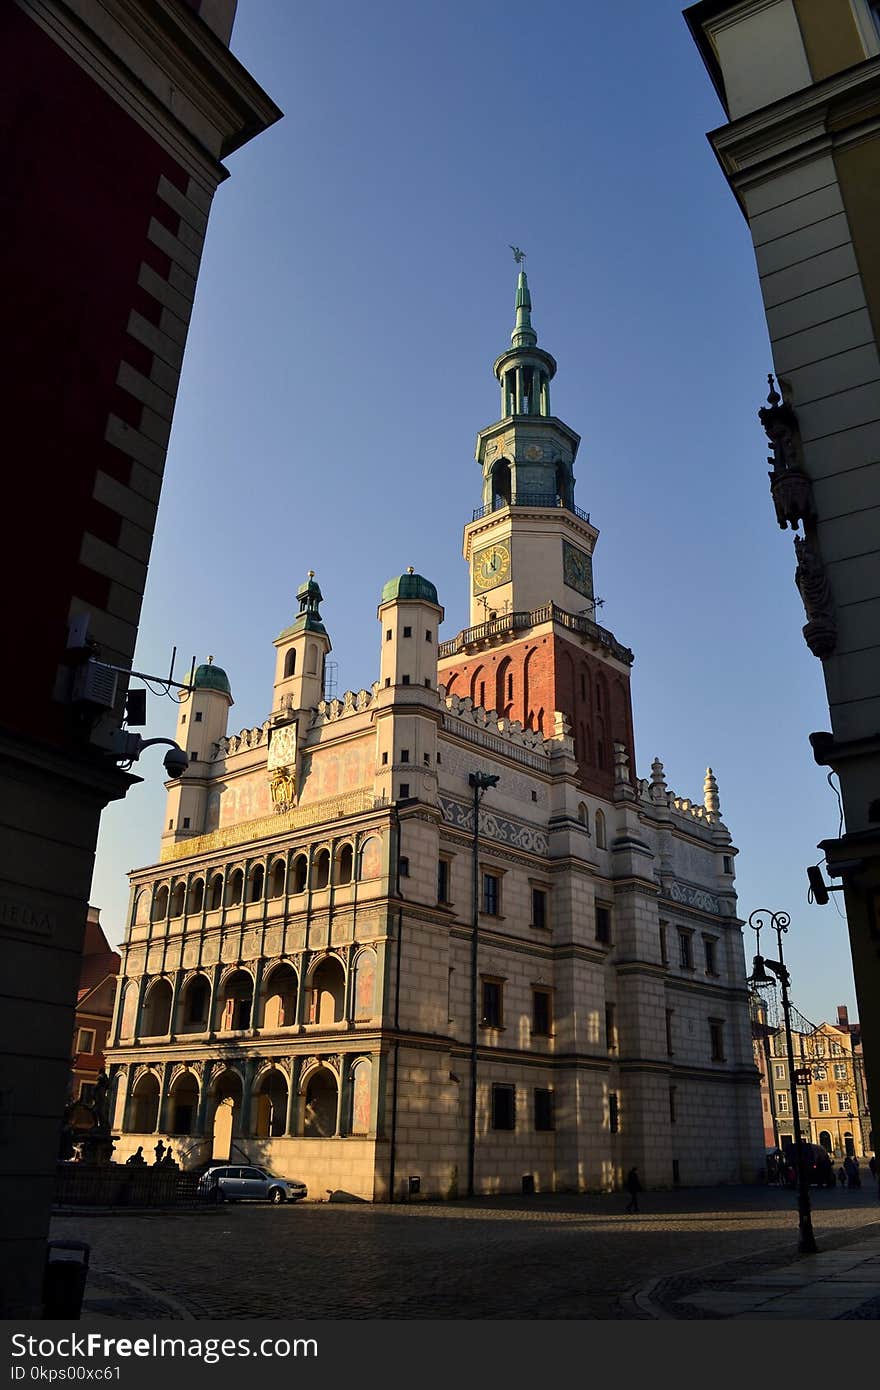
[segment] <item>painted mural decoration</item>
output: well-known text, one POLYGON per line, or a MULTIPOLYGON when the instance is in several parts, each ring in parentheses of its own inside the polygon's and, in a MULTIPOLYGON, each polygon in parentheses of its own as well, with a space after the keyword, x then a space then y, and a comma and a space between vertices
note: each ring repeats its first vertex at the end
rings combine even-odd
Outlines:
POLYGON ((369 1133, 370 1127, 372 1066, 369 1059, 363 1058, 356 1063, 352 1071, 352 1105, 351 1134, 356 1135, 365 1135, 369 1133))
POLYGON ((359 878, 363 880, 377 878, 382 874, 382 861, 381 838, 377 835, 369 837, 360 848, 360 861, 359 878))
POLYGON ((375 754, 373 744, 365 741, 351 745, 341 753, 329 748, 325 750, 319 749, 303 756, 299 791, 299 804, 306 804, 372 786, 374 772, 375 754))
POLYGON ((364 1020, 372 1018, 374 1011, 376 972, 376 956, 374 950, 368 949, 360 952, 357 958, 355 968, 355 1020, 364 1020))

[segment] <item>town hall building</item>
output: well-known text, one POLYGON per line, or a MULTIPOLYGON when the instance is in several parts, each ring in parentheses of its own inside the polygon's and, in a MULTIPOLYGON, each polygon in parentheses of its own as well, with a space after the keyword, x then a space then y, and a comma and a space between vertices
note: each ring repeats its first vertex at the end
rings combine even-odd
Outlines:
POLYGON ((711 768, 697 801, 674 794, 657 759, 644 779, 636 773, 630 689, 633 653, 594 620, 593 556, 599 532, 574 500, 578 435, 550 410, 556 360, 537 343, 525 271, 519 270, 512 344, 495 362, 501 417, 477 436, 483 496, 463 534, 470 581, 469 625, 450 641, 437 639, 444 612, 433 583, 411 570, 388 581, 378 603, 378 680, 337 700, 323 697, 332 623, 312 572, 297 593, 299 611, 276 639, 271 707, 257 727, 230 731, 231 680, 211 659, 196 669, 180 702, 176 738, 190 759, 186 774, 170 783, 158 862, 133 872, 119 991, 108 1049, 117 1162, 163 1139, 186 1168, 230 1158, 304 1180, 315 1199, 337 1191, 372 1200, 616 1188, 633 1164, 647 1186, 754 1181, 763 1168, 763 1134, 734 880, 734 856, 711 768))

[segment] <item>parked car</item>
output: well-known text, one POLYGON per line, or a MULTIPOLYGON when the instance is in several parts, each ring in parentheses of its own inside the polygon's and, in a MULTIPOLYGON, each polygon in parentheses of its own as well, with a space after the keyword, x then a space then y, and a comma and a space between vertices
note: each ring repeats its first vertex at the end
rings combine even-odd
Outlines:
POLYGON ((213 1165, 205 1171, 199 1182, 198 1191, 208 1201, 267 1200, 275 1204, 304 1199, 307 1195, 307 1186, 300 1181, 285 1179, 256 1166, 230 1165, 213 1165))
MULTIPOLYGON (((802 1146, 804 1153, 804 1161, 809 1184, 826 1188, 834 1188, 837 1183, 833 1164, 830 1156, 823 1146, 805 1141, 802 1146)), ((785 1181, 787 1187, 797 1187, 798 1180, 795 1148, 793 1144, 784 1148, 785 1181)))

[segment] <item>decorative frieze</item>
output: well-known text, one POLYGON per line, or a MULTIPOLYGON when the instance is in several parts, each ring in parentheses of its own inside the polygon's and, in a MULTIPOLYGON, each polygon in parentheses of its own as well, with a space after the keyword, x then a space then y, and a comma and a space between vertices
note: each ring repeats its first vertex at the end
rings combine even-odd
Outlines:
MULTIPOLYGON (((544 856, 549 855, 549 838, 546 832, 536 827, 512 821, 492 811, 483 805, 480 811, 480 840, 494 840, 529 853, 544 856)), ((445 821, 459 829, 473 833, 473 807, 453 799, 441 796, 439 802, 445 821)))

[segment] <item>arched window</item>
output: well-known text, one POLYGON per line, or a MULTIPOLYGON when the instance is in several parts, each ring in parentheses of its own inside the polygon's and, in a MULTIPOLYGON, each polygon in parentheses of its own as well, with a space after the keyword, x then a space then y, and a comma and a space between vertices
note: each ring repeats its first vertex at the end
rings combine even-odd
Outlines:
POLYGON ((285 963, 277 966, 271 971, 265 983, 262 1027, 271 1032, 295 1023, 296 1013, 298 982, 296 973, 290 964, 285 963))
POLYGON ((199 1090, 197 1081, 192 1072, 184 1071, 172 1084, 169 1096, 169 1122, 168 1133, 176 1135, 187 1135, 191 1133, 198 1108, 199 1090))
POLYGON ((288 651, 285 658, 284 671, 284 678, 292 677, 295 673, 296 665, 296 649, 292 647, 288 651))
POLYGON ((322 849, 318 854, 315 861, 315 887, 317 891, 325 888, 329 885, 330 871, 330 854, 328 849, 322 849))
POLYGON ((351 882, 353 875, 353 850, 351 844, 347 843, 341 846, 337 856, 337 883, 342 884, 347 884, 351 882))
POLYGON ((129 1102, 127 1128, 130 1133, 149 1134, 154 1132, 158 1119, 160 1092, 160 1085, 158 1077, 155 1073, 149 1072, 140 1077, 134 1085, 129 1102))
POLYGON ((485 701, 485 690, 484 667, 481 665, 476 668, 471 677, 470 684, 470 698, 475 706, 483 706, 485 701))
POLYGON ((493 510, 510 505, 511 497, 511 475, 508 461, 502 458, 496 461, 492 469, 492 492, 491 505, 493 510))
POLYGON ((314 643, 309 643, 307 649, 307 674, 317 675, 318 667, 318 646, 314 643))
POLYGON ((288 1087, 286 1079, 278 1068, 273 1067, 264 1073, 258 1084, 256 1092, 256 1113, 254 1123, 254 1134, 260 1137, 274 1137, 283 1136, 287 1109, 288 1087))
POLYGON ((179 882, 175 887, 171 899, 170 917, 178 917, 183 914, 185 902, 185 885, 179 882))
POLYGON ((270 898, 278 898, 284 895, 285 877, 285 866, 283 860, 277 860, 272 868, 269 893, 270 898))
POLYGON ((156 892, 153 903, 152 917, 153 921, 160 921, 165 919, 168 913, 169 897, 169 890, 166 885, 162 885, 156 892))
POLYGON ((132 922, 136 924, 145 924, 149 921, 150 911, 150 894, 145 888, 137 893, 134 901, 132 915, 132 922))
POLYGON ((308 1076, 305 1088, 302 1130, 304 1137, 331 1138, 335 1135, 338 1094, 338 1086, 335 1075, 328 1067, 320 1066, 308 1076))
POLYGON ((141 1030, 142 1036, 163 1037, 171 1032, 172 986, 168 980, 158 979, 150 986, 146 998, 143 1025, 141 1030))
POLYGON ((311 977, 308 1001, 308 1022, 312 1023, 327 1024, 341 1022, 344 1016, 345 979, 343 966, 336 956, 326 956, 316 967, 311 977))
POLYGON ((253 995, 253 980, 248 972, 240 970, 230 975, 226 982, 223 992, 223 1006, 220 1026, 222 1030, 240 1030, 250 1028, 251 1022, 253 995))
POLYGON ((597 810, 595 814, 595 832, 596 844, 599 849, 606 849, 606 827, 604 814, 601 810, 597 810))
POLYGON ((264 868, 262 864, 258 864, 252 867, 249 877, 249 889, 248 898, 250 902, 257 902, 261 900, 263 896, 263 892, 265 873, 264 868))
POLYGON ((377 836, 371 835, 362 843, 359 853, 359 870, 358 877, 362 880, 377 878, 381 872, 381 842, 377 836))
POLYGON ((307 884, 308 868, 308 861, 305 854, 298 854, 295 858, 293 864, 293 886, 292 890, 295 895, 304 892, 307 884))
POLYGON ((234 906, 240 904, 242 900, 244 884, 244 877, 243 870, 238 867, 232 874, 228 881, 227 896, 227 906, 234 906))
POLYGON ((589 830, 589 814, 587 805, 585 803, 581 802, 578 807, 578 821, 589 830))
POLYGON ((208 1024, 210 997, 210 985, 205 975, 195 975, 185 986, 182 994, 181 1021, 180 1032, 197 1032, 206 1031, 208 1024))
POLYGON ((209 910, 214 911, 220 909, 222 905, 223 885, 223 877, 222 873, 216 873, 211 880, 210 891, 210 899, 209 910))
POLYGON ((188 912, 191 914, 196 914, 201 912, 204 904, 204 896, 205 888, 204 879, 198 878, 190 885, 188 912))
POLYGON ((513 697, 513 678, 511 670, 511 661, 509 657, 505 657, 499 664, 496 675, 495 710, 502 716, 509 717, 510 709, 510 703, 513 697))

